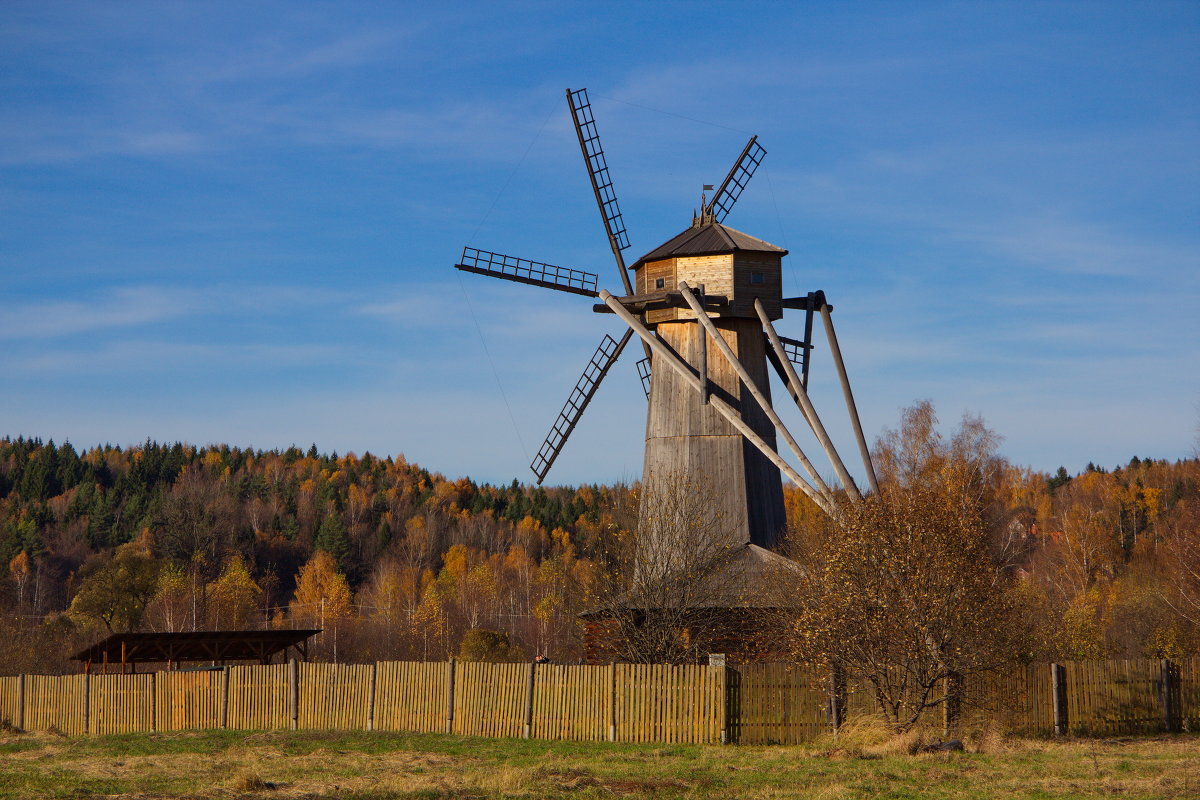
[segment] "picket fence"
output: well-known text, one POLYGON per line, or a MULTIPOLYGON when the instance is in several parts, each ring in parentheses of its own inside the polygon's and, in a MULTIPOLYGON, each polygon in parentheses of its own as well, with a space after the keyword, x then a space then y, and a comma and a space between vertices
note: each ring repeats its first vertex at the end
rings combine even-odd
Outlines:
MULTIPOLYGON (((793 744, 809 741, 849 720, 878 711, 868 685, 853 678, 838 682, 793 664, 713 665, 628 665, 584 666, 455 662, 382 662, 366 665, 291 662, 287 664, 139 674, 0 677, 0 720, 20 729, 77 735, 198 729, 291 730, 367 730, 454 733, 480 736, 659 743, 793 744)), ((965 682, 956 718, 959 724, 988 723, 1031 735, 1070 734, 1107 735, 1200 729, 1200 658, 1174 661, 1136 660, 1029 665, 965 682)))

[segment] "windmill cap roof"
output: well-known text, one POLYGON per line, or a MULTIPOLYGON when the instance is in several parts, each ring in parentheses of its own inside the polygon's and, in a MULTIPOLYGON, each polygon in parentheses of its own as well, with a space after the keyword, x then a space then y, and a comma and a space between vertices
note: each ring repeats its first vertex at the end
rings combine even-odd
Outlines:
POLYGON ((629 269, 635 269, 646 262, 676 257, 709 255, 737 251, 751 251, 777 253, 785 256, 788 251, 745 233, 716 222, 706 222, 689 228, 640 258, 629 269))

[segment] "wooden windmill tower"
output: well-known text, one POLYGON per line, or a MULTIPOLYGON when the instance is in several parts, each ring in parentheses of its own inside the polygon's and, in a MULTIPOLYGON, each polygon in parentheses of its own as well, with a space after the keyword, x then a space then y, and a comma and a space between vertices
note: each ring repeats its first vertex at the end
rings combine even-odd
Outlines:
POLYGON ((806 456, 771 405, 768 368, 779 375, 832 464, 846 492, 857 499, 859 491, 829 439, 807 393, 814 317, 821 315, 870 482, 876 483, 824 295, 813 291, 802 297, 783 298, 781 263, 788 251, 722 224, 766 153, 753 136, 710 200, 703 199, 688 228, 627 267, 622 253, 630 246, 586 91, 566 91, 587 170, 624 289, 619 297, 599 288, 596 274, 466 247, 457 269, 601 299, 594 311, 615 314, 628 326, 620 340, 604 336, 531 465, 540 485, 605 377, 634 334, 641 338, 646 357, 638 365, 648 399, 643 497, 653 497, 667 481, 694 475, 723 520, 728 545, 769 550, 775 546, 785 523, 780 475, 784 474, 825 510, 832 510, 833 492, 806 456), (788 309, 804 311, 804 339, 779 336, 773 324, 788 309), (806 473, 807 479, 778 454, 777 437, 783 439, 806 473))

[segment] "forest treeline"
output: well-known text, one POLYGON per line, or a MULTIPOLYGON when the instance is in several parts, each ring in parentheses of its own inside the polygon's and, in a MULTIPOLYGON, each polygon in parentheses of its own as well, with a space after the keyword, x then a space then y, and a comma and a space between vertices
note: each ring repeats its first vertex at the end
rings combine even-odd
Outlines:
MULTIPOLYGON (((490 657, 546 655, 557 661, 575 661, 582 652, 579 616, 602 582, 611 579, 613 543, 632 534, 638 501, 636 485, 539 488, 517 484, 495 486, 445 478, 398 457, 321 454, 316 447, 276 451, 154 443, 124 448, 106 445, 77 452, 72 445, 21 437, 0 442, 0 673, 73 670, 68 654, 110 632, 277 627, 321 627, 315 656, 334 660, 439 659, 485 645, 490 657)), ((1200 653, 1200 461, 1133 460, 1119 468, 1047 475, 1005 464, 1001 482, 1007 518, 1000 545, 1039 624, 1026 658, 1165 657, 1200 653)), ((791 527, 805 528, 819 512, 798 490, 784 492, 791 527)))

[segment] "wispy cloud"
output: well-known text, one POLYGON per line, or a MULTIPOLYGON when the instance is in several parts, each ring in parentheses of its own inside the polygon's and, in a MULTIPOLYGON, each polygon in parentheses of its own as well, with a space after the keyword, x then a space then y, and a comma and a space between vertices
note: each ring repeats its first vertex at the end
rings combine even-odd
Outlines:
POLYGON ((305 287, 253 286, 224 286, 189 288, 151 285, 118 287, 98 292, 85 299, 23 301, 19 298, 10 298, 8 307, 0 312, 0 340, 45 339, 142 326, 186 317, 224 314, 263 313, 345 303, 353 296, 346 292, 305 287))

